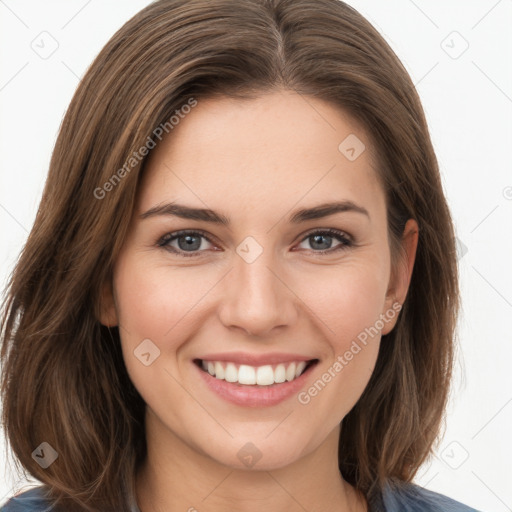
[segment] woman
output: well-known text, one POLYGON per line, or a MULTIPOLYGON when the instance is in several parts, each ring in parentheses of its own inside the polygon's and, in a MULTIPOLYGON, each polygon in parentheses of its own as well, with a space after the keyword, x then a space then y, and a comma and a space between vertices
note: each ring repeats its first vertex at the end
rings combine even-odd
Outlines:
POLYGON ((158 1, 150 4, 122 27, 106 45, 84 77, 62 123, 37 219, 12 277, 3 317, 2 372, 3 419, 9 443, 24 468, 45 485, 11 499, 1 510, 131 511, 196 510, 475 510, 410 483, 437 438, 447 398, 453 355, 453 336, 458 306, 458 286, 453 228, 422 108, 410 78, 383 38, 353 8, 334 0, 158 1))

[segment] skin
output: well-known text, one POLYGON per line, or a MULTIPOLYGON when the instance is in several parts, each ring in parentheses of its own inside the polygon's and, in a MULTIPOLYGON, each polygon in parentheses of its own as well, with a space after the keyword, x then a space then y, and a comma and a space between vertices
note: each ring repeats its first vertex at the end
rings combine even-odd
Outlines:
MULTIPOLYGON (((377 177, 369 140, 363 128, 346 114, 324 101, 287 91, 276 91, 251 100, 217 99, 202 100, 151 153, 140 187, 130 229, 114 269, 113 282, 104 286, 102 323, 120 326, 123 354, 130 377, 146 403, 147 459, 136 475, 137 501, 142 512, 175 510, 302 511, 367 511, 366 499, 341 477, 338 467, 338 442, 341 420, 357 402, 372 374, 381 338, 378 334, 306 405, 293 396, 276 406, 253 408, 231 404, 209 390, 191 360, 206 354, 224 351, 300 353, 320 360, 305 384, 306 390, 345 353, 360 333, 406 298, 417 246, 418 228, 414 220, 407 222, 402 240, 405 257, 393 275, 386 220, 385 196, 377 177), (139 217, 153 206, 173 201, 218 212, 232 220, 229 227, 166 215, 139 217), (370 217, 350 210, 296 225, 288 221, 295 210, 347 199, 365 208, 370 217), (164 235, 183 229, 202 229, 206 235, 192 257, 183 257, 157 244, 164 235), (367 148, 352 162, 337 147, 350 134, 355 134, 367 148), (143 365, 133 352, 148 337, 161 352, 150 366, 143 365), (235 251, 247 236, 253 237, 264 251, 250 264, 235 251), (330 227, 348 234, 354 245, 348 246, 336 238, 320 240, 320 249, 310 234, 330 227), (236 455, 248 441, 260 451, 261 459, 249 469, 236 455)), ((381 334, 391 332, 399 315, 383 326, 381 334)), ((177 238, 169 245, 180 252, 177 238)))

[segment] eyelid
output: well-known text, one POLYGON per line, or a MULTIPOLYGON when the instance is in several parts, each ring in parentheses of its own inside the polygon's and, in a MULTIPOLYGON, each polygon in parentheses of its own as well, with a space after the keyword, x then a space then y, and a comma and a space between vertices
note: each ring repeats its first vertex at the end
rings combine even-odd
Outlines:
POLYGON ((350 234, 345 231, 334 228, 313 228, 304 234, 300 240, 301 241, 307 238, 313 234, 318 233, 330 234, 345 238, 351 242, 355 242, 353 238, 350 234))

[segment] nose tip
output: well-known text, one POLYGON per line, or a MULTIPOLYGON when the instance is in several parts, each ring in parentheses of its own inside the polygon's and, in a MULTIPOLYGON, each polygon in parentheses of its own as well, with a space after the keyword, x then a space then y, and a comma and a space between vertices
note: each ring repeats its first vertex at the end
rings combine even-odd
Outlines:
MULTIPOLYGON (((263 250, 260 255, 250 263, 241 256, 236 262, 226 285, 219 310, 219 317, 225 326, 231 328, 239 328, 249 335, 254 336, 265 336, 278 327, 283 327, 291 325, 297 317, 294 302, 294 295, 284 283, 283 279, 270 264, 270 258, 266 258, 263 250)), ((254 246, 247 242, 248 253, 254 254, 254 246)))

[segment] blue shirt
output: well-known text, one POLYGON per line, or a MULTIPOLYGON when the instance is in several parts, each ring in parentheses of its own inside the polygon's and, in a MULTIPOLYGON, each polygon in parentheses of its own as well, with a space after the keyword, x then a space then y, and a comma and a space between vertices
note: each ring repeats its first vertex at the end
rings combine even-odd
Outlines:
MULTIPOLYGON (((403 484, 384 487, 382 494, 370 507, 371 512, 480 512, 475 509, 461 503, 441 494, 426 489, 411 483, 401 483, 403 484)), ((53 510, 50 503, 46 501, 42 493, 44 486, 39 486, 24 492, 10 499, 7 503, 0 507, 0 512, 49 512, 53 510)), ((140 512, 139 507, 134 503, 130 512, 140 512)))

